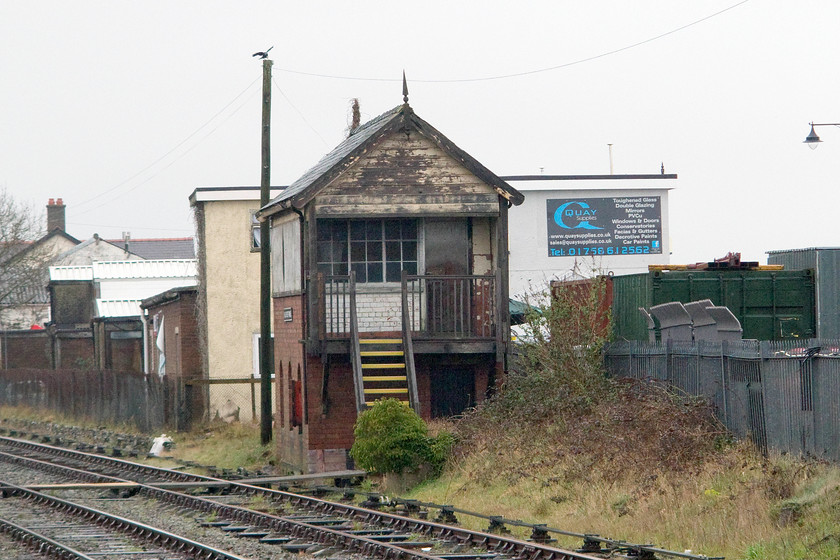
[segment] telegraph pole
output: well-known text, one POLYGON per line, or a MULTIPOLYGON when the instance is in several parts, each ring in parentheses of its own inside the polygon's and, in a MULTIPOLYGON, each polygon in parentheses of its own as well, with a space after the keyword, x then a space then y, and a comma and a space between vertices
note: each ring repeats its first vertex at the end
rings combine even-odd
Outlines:
MULTIPOLYGON (((260 353, 261 399, 261 441, 264 446, 272 440, 272 397, 273 347, 271 335, 271 298, 270 275, 270 225, 268 220, 263 220, 260 224, 260 254, 261 258, 260 279, 260 353)), ((261 173, 260 208, 264 207, 270 202, 270 122, 271 100, 271 71, 273 60, 263 57, 262 114, 261 173)))

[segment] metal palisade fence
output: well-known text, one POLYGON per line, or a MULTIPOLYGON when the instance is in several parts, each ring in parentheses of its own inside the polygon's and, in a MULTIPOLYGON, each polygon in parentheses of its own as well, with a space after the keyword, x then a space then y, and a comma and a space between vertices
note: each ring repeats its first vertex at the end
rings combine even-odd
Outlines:
POLYGON ((712 403, 720 420, 737 436, 750 438, 764 452, 772 450, 840 462, 840 340, 803 339, 783 341, 692 342, 673 342, 660 343, 628 341, 611 343, 605 350, 605 366, 611 376, 664 381, 690 395, 707 397, 712 403))

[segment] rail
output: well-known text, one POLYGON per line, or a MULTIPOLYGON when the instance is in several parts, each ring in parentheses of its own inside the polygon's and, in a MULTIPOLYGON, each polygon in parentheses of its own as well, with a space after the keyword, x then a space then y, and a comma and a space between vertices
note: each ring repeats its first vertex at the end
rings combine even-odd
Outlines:
POLYGON ((407 304, 411 324, 422 326, 416 336, 432 338, 478 338, 491 339, 495 337, 498 320, 498 302, 496 301, 495 276, 489 275, 451 275, 443 276, 421 275, 407 275, 405 292, 407 297, 407 304))
MULTIPOLYGON (((138 493, 184 508, 192 509, 216 520, 264 529, 330 547, 335 546, 351 552, 358 552, 370 557, 405 560, 480 559, 503 555, 513 558, 533 560, 592 560, 592 555, 556 548, 547 543, 521 540, 507 535, 484 533, 425 519, 419 519, 338 502, 327 501, 313 497, 227 480, 229 491, 251 496, 262 496, 271 501, 310 511, 318 516, 341 517, 338 528, 307 522, 308 517, 278 516, 193 495, 169 491, 148 482, 136 485, 138 493), (425 536, 466 548, 475 547, 484 549, 487 553, 477 554, 470 553, 436 554, 415 550, 417 543, 383 542, 367 531, 354 531, 353 526, 358 523, 374 525, 403 532, 407 535, 425 536)), ((27 448, 37 447, 48 453, 59 453, 63 456, 73 455, 91 460, 91 455, 25 441, 2 438, 10 444, 27 448)), ((108 484, 125 482, 124 478, 108 476, 99 469, 95 472, 77 474, 80 478, 108 484)), ((221 479, 179 472, 182 479, 190 478, 196 482, 217 483, 221 479)), ((144 470, 146 480, 161 476, 156 468, 138 464, 131 471, 144 470)), ((41 461, 41 467, 52 472, 67 468, 55 463, 47 464, 41 461)), ((124 462, 105 457, 98 457, 97 462, 119 463, 124 467, 124 462)), ((165 469, 163 474, 168 480, 170 473, 165 469)), ((19 461, 32 461, 20 456, 19 461)))
POLYGON ((355 272, 351 272, 349 279, 349 300, 350 310, 349 314, 350 318, 350 332, 351 356, 354 379, 354 390, 356 399, 357 411, 359 413, 363 412, 366 407, 364 390, 364 386, 359 335, 358 316, 355 283, 355 272))
POLYGON ((414 339, 473 340, 495 340, 499 322, 499 304, 496 287, 497 279, 492 275, 406 275, 398 287, 390 285, 356 284, 352 289, 350 275, 326 275, 319 273, 314 277, 315 285, 311 291, 317 320, 317 340, 351 339, 351 309, 357 309, 357 327, 364 332, 398 332, 408 329, 414 339), (356 305, 352 305, 351 297, 355 297, 356 305))
POLYGON ((403 270, 401 274, 402 310, 401 316, 402 322, 403 346, 410 405, 417 414, 421 414, 419 397, 417 385, 413 346, 412 323, 409 312, 407 282, 407 273, 403 270))
POLYGON ((486 533, 505 534, 509 533, 508 527, 520 527, 531 531, 529 538, 532 542, 543 543, 552 542, 551 534, 581 539, 584 545, 578 550, 588 553, 602 554, 606 552, 614 553, 628 551, 633 553, 633 557, 638 559, 653 558, 653 554, 693 560, 725 560, 725 557, 712 557, 704 555, 668 550, 649 544, 636 544, 621 540, 604 537, 596 534, 574 532, 552 527, 542 524, 510 519, 500 516, 483 514, 447 505, 388 496, 375 492, 360 490, 348 487, 339 487, 318 485, 308 489, 317 495, 325 495, 331 493, 344 493, 345 499, 355 495, 362 495, 368 497, 364 505, 374 509, 385 506, 402 506, 409 514, 415 514, 423 510, 434 509, 439 511, 436 520, 448 523, 459 523, 455 513, 489 521, 486 533))

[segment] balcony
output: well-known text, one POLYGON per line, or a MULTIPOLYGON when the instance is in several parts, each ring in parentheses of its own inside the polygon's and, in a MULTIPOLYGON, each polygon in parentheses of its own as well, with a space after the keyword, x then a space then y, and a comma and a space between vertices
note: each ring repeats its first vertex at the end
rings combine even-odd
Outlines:
POLYGON ((403 337, 403 324, 408 330, 416 353, 483 353, 496 351, 499 331, 498 281, 495 275, 460 275, 454 276, 410 275, 404 274, 399 285, 357 284, 351 275, 318 275, 311 281, 311 316, 318 319, 309 332, 321 348, 329 352, 346 352, 351 339, 354 307, 357 329, 362 336, 403 337))

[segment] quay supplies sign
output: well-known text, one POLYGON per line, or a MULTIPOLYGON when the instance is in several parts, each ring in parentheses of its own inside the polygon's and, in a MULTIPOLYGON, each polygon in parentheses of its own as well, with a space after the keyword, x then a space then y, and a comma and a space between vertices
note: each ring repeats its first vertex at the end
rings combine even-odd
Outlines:
POLYGON ((662 235, 661 202, 660 197, 611 197, 603 198, 547 199, 547 236, 549 257, 662 254, 662 235))

